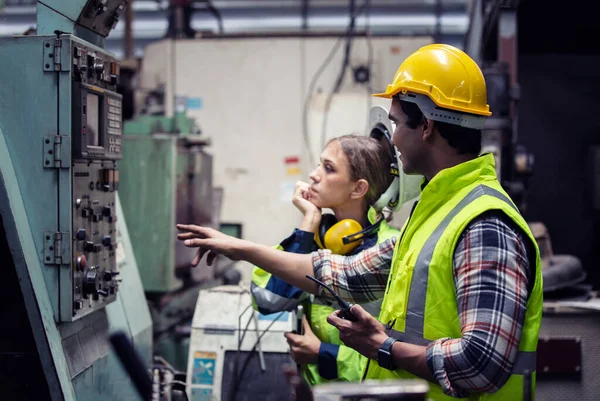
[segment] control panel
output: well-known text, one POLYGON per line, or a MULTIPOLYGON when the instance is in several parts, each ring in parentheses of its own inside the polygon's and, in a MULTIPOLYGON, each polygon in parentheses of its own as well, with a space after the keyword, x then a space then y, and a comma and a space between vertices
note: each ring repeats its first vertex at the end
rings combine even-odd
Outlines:
POLYGON ((108 160, 119 160, 122 156, 122 96, 116 92, 116 88, 120 71, 118 62, 111 56, 91 50, 85 47, 74 44, 72 53, 73 61, 73 103, 72 107, 73 113, 72 123, 73 129, 73 157, 77 159, 95 160, 99 159, 108 160))
POLYGON ((127 0, 90 0, 82 12, 77 22, 78 24, 98 33, 102 36, 106 37, 109 33, 116 25, 122 12, 124 11, 129 1, 127 0))
POLYGON ((117 222, 115 206, 119 180, 117 161, 122 158, 122 98, 116 91, 119 74, 119 64, 112 56, 96 49, 86 47, 83 43, 73 42, 72 53, 72 232, 72 251, 73 259, 72 274, 73 320, 99 309, 116 299, 119 286, 119 275, 116 258, 116 244, 117 222))
POLYGON ((74 163, 72 184, 73 192, 73 246, 74 264, 72 272, 73 276, 73 316, 83 315, 107 304, 115 300, 118 289, 119 274, 116 262, 116 231, 115 192, 118 188, 118 172, 112 162, 87 162, 83 163, 74 163))

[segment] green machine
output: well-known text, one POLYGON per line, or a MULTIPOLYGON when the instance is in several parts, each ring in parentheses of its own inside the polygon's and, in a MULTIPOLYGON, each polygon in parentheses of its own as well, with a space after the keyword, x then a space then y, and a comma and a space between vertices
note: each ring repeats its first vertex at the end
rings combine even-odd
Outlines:
POLYGON ((212 156, 203 149, 211 143, 199 133, 194 120, 181 113, 177 113, 173 117, 142 115, 124 123, 123 152, 124 158, 120 166, 120 180, 124 186, 120 192, 124 210, 131 225, 136 228, 130 231, 145 291, 151 295, 159 295, 179 289, 189 280, 193 280, 190 264, 195 250, 184 247, 176 238, 175 222, 194 222, 212 225, 216 215, 213 205, 212 156))
POLYGON ((131 227, 130 235, 144 288, 154 323, 154 349, 180 371, 186 371, 192 320, 199 290, 226 283, 238 283, 240 276, 237 271, 217 263, 211 267, 204 265, 192 270, 190 263, 194 256, 195 250, 187 248, 177 241, 175 223, 188 222, 219 228, 221 190, 213 187, 212 171, 213 157, 205 150, 211 143, 200 131, 194 119, 188 117, 184 111, 178 111, 171 117, 164 116, 162 108, 157 114, 140 115, 124 123, 123 148, 123 160, 120 165, 121 198, 125 214, 131 227))
POLYGON ((124 331, 148 366, 152 363, 152 322, 117 191, 119 187, 119 164, 122 157, 122 98, 116 91, 120 71, 118 61, 103 49, 105 40, 127 5, 128 0, 40 0, 37 4, 37 33, 33 36, 20 36, 0 39, 0 257, 4 276, 0 307, 0 400, 136 400, 140 397, 106 338, 114 331, 124 331))

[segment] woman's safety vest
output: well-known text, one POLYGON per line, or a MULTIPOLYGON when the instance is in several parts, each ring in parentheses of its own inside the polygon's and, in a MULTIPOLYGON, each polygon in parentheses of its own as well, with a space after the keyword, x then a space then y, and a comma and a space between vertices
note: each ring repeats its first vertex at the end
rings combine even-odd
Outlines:
MULTIPOLYGON (((339 331, 327 322, 327 316, 332 313, 335 309, 308 295, 296 298, 291 298, 272 293, 267 288, 267 284, 273 275, 255 266, 252 278, 252 291, 254 308, 258 310, 259 306, 263 309, 268 308, 273 313, 284 310, 293 310, 298 304, 303 303, 312 331, 322 342, 340 345, 337 356, 337 381, 360 381, 365 368, 367 359, 356 351, 348 347, 343 346, 339 338, 339 331)), ((303 365, 303 378, 312 386, 330 381, 322 377, 316 364, 303 365)), ((399 231, 389 226, 386 221, 382 221, 377 234, 377 244, 399 235, 399 231)), ((381 305, 381 300, 362 306, 377 318, 381 305)), ((377 220, 377 215, 374 209, 370 208, 368 215, 369 220, 373 225, 377 220)))

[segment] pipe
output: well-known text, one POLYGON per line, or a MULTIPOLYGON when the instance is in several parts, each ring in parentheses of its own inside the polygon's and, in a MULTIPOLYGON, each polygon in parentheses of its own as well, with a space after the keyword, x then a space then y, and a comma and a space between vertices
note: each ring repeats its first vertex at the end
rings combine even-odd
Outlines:
POLYGON ((124 55, 126 59, 132 58, 134 55, 134 48, 133 25, 133 18, 134 0, 130 0, 129 4, 125 10, 124 27, 124 55))

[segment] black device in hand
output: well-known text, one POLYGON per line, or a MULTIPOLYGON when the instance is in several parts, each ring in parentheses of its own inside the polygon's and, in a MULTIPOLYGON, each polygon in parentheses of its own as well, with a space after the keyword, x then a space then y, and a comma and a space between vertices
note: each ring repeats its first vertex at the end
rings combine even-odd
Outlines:
POLYGON ((350 310, 353 304, 346 302, 329 287, 327 285, 315 278, 310 275, 306 275, 307 278, 315 282, 329 291, 332 295, 337 301, 341 309, 340 317, 343 319, 348 320, 353 322, 357 322, 358 320, 356 316, 352 314, 350 310))

